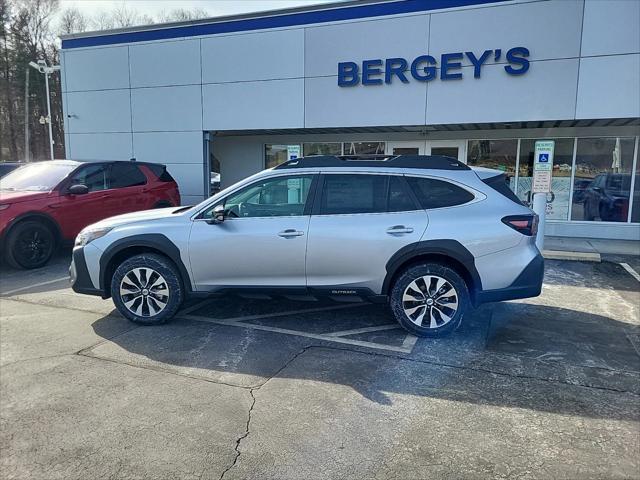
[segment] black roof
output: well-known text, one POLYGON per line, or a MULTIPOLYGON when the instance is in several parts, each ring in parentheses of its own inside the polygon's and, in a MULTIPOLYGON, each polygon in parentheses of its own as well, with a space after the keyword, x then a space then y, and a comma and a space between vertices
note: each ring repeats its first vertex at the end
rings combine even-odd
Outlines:
POLYGON ((468 166, 451 157, 441 156, 415 155, 401 155, 397 156, 381 155, 371 155, 319 156, 311 156, 290 160, 279 165, 274 169, 287 169, 321 167, 375 167, 398 168, 434 169, 441 170, 471 170, 468 166))

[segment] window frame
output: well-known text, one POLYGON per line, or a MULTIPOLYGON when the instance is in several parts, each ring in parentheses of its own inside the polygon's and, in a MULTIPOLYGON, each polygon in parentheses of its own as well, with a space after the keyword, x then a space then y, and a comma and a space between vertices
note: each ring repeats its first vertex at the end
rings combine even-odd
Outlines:
POLYGON ((192 217, 193 221, 209 221, 210 219, 204 217, 205 214, 219 205, 224 205, 229 197, 237 194, 258 184, 274 180, 281 180, 289 178, 296 178, 310 176, 312 177, 310 185, 302 215, 290 216, 272 216, 250 217, 229 217, 224 220, 231 220, 235 221, 239 220, 260 219, 279 219, 286 218, 310 216, 315 200, 315 194, 317 190, 319 172, 299 172, 294 174, 287 172, 286 174, 276 175, 271 175, 260 178, 252 182, 240 185, 235 189, 224 196, 209 203, 192 217))

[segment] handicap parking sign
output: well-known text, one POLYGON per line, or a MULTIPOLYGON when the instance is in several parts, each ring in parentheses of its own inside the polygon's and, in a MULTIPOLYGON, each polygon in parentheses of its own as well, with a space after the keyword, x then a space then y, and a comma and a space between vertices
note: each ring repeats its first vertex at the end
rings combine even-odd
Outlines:
POLYGON ((545 163, 549 161, 549 154, 547 153, 541 153, 540 152, 538 161, 542 163, 542 162, 546 162, 545 163))

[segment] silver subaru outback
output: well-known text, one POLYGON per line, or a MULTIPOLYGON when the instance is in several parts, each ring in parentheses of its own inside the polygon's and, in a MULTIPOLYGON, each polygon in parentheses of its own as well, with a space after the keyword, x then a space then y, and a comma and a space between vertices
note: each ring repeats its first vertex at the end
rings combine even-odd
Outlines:
POLYGON ((542 257, 535 244, 537 216, 519 202, 507 186, 503 172, 469 167, 452 158, 437 156, 401 156, 371 159, 350 157, 316 156, 293 160, 251 176, 195 206, 147 211, 112 217, 85 228, 76 239, 70 271, 73 288, 77 293, 111 297, 122 316, 141 324, 161 324, 176 314, 185 298, 204 295, 262 291, 271 294, 299 294, 336 297, 355 296, 374 302, 388 303, 395 318, 407 331, 420 336, 440 336, 456 330, 468 310, 482 303, 540 295, 544 266, 542 257))

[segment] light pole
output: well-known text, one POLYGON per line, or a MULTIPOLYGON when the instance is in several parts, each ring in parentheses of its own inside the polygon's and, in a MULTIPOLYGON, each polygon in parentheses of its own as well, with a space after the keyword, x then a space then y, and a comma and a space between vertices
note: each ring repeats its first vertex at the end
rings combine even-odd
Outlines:
POLYGON ((48 66, 45 60, 41 59, 36 62, 30 62, 29 65, 41 73, 45 75, 46 96, 47 104, 47 119, 49 135, 50 150, 50 154, 52 161, 54 158, 54 144, 52 130, 50 101, 49 82, 49 75, 56 71, 60 70, 60 66, 56 65, 48 66))

